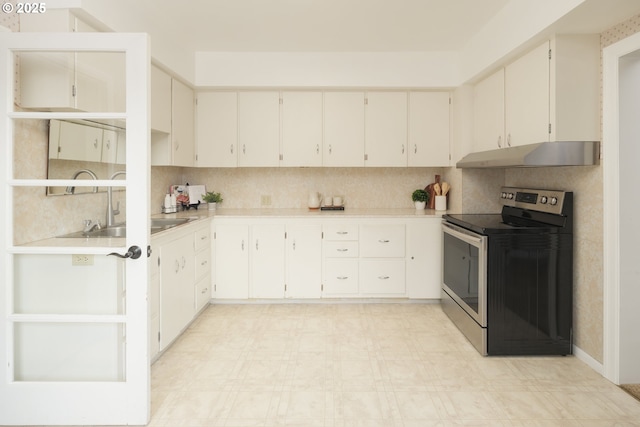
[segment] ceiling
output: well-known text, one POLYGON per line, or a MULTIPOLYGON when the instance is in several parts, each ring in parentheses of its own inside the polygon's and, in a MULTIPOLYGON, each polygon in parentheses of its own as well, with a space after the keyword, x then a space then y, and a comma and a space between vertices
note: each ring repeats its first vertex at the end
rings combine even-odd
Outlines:
POLYGON ((183 2, 172 0, 147 0, 152 19, 161 20, 166 35, 171 35, 175 42, 192 51, 428 51, 455 51, 460 49, 510 0, 191 0, 183 2))

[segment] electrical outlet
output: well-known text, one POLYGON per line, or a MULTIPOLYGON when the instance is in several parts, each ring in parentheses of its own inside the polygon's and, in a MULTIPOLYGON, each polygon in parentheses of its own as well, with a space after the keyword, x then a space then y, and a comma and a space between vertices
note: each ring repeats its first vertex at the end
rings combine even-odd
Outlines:
POLYGON ((271 201, 271 196, 269 195, 262 195, 261 198, 261 206, 270 206, 272 202, 271 201))
POLYGON ((80 266, 93 265, 94 263, 94 255, 80 254, 73 254, 72 257, 72 265, 75 266, 80 266))

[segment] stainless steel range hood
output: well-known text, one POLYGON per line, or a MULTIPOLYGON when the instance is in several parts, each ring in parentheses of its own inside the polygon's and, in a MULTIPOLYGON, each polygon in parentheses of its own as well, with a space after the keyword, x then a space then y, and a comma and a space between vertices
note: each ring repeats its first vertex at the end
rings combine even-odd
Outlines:
POLYGON ((553 142, 545 142, 472 153, 468 154, 455 165, 459 168, 494 168, 527 167, 574 166, 597 165, 599 161, 599 142, 593 141, 555 141, 553 142))

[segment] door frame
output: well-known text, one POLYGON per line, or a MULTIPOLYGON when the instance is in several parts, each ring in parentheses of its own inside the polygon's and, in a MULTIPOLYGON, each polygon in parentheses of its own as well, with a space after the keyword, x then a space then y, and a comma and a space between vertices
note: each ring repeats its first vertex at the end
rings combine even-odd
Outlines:
MULTIPOLYGON (((620 59, 624 56, 640 50, 640 33, 637 33, 603 49, 603 142, 602 146, 603 156, 603 268, 603 376, 616 384, 625 383, 628 373, 623 372, 622 361, 626 351, 622 343, 626 321, 621 312, 624 307, 625 289, 630 285, 623 280, 620 258, 621 253, 620 240, 621 236, 620 225, 623 213, 620 208, 621 199, 620 154, 620 85, 620 59)), ((634 177, 625 177, 626 180, 634 177)))

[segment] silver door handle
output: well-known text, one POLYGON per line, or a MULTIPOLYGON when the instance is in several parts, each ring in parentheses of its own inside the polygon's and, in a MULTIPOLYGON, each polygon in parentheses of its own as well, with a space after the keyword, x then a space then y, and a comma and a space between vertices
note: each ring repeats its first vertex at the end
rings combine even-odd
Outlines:
POLYGON ((234 148, 233 144, 231 144, 230 147, 230 154, 233 154, 234 152, 233 148, 234 148))
POLYGON ((317 144, 316 153, 317 154, 319 154, 319 144, 317 144))
POLYGON ((511 136, 512 135, 508 134, 507 139, 507 146, 511 147, 511 136))
POLYGON ((340 235, 345 235, 349 233, 345 231, 344 231, 338 231, 337 234, 340 235))
POLYGON ((405 152, 405 146, 406 145, 402 144, 402 154, 406 153, 405 152))
POLYGON ((388 243, 391 241, 387 240, 381 239, 377 241, 380 243, 388 243))
POLYGON ((245 243, 244 240, 242 240, 241 244, 241 248, 243 252, 244 250, 245 243))
POLYGON ((498 148, 502 148, 502 144, 501 137, 500 135, 497 140, 497 142, 498 148))
POLYGON ((257 239, 256 242, 255 247, 257 251, 259 248, 259 242, 257 239))
POLYGON ((386 280, 390 278, 389 276, 379 276, 378 278, 381 280, 386 280))
POLYGON ((329 145, 329 154, 332 154, 332 145, 329 145))
POLYGON ((247 145, 243 144, 243 154, 246 154, 246 146, 247 145))
POLYGON ((340 280, 347 280, 348 278, 348 276, 338 276, 337 279, 340 280))
POLYGON ((340 248, 336 250, 339 252, 346 252, 349 250, 345 248, 340 248))

